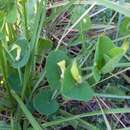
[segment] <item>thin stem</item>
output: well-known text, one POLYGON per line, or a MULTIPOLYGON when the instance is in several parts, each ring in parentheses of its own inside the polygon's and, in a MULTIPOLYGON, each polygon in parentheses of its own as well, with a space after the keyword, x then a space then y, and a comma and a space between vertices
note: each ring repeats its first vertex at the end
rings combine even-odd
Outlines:
POLYGON ((60 46, 62 41, 69 33, 81 20, 85 17, 96 4, 96 2, 95 2, 87 9, 89 10, 86 10, 76 22, 72 25, 64 35, 63 34, 61 38, 58 42, 58 46, 57 44, 56 51, 60 46))
POLYGON ((27 3, 23 2, 23 7, 24 19, 25 32, 26 38, 29 38, 28 31, 28 24, 27 17, 26 4, 27 3))
POLYGON ((108 77, 96 83, 91 86, 92 87, 96 86, 96 85, 101 83, 107 80, 112 78, 113 77, 121 74, 126 71, 130 69, 130 67, 127 68, 116 73, 111 75, 108 77))

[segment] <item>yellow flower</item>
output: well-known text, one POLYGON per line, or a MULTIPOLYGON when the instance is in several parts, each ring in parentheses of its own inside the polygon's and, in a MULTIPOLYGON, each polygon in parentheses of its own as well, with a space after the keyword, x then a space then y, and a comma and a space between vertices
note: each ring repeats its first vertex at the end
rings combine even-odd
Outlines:
POLYGON ((71 68, 71 73, 73 78, 77 83, 81 83, 82 82, 82 78, 79 72, 77 65, 76 60, 74 60, 71 68))
POLYGON ((66 64, 65 60, 63 60, 57 63, 57 64, 60 68, 61 72, 61 76, 60 76, 63 80, 66 67, 65 64, 66 64))

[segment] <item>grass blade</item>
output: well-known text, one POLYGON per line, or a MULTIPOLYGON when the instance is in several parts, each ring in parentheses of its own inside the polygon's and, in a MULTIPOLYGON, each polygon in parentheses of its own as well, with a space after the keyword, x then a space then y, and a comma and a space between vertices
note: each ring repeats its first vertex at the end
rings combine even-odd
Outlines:
MULTIPOLYGON (((89 112, 85 113, 70 117, 63 119, 59 119, 54 121, 48 122, 43 124, 42 127, 44 128, 56 125, 60 125, 59 124, 74 120, 75 120, 85 117, 97 116, 102 115, 102 111, 96 111, 92 112, 89 112)), ((118 108, 114 109, 109 109, 109 110, 107 109, 103 109, 104 113, 107 114, 111 114, 115 113, 113 114, 126 113, 130 113, 130 109, 128 108, 118 108)))
POLYGON ((11 93, 12 95, 18 103, 23 112, 27 118, 34 129, 35 130, 42 130, 41 126, 39 124, 35 119, 28 109, 27 108, 18 95, 12 90, 11 89, 11 93))
MULTIPOLYGON (((89 123, 84 120, 80 119, 78 119, 78 120, 82 127, 83 124, 83 127, 87 128, 88 130, 88 128, 92 130, 100 130, 98 128, 93 125, 89 123)), ((65 111, 61 110, 60 109, 61 114, 65 116, 69 116, 67 117, 73 116, 73 115, 65 111)))
MULTIPOLYGON (((76 4, 84 4, 82 5, 93 4, 95 1, 97 5, 101 5, 116 11, 117 12, 118 12, 125 15, 126 16, 130 17, 130 12, 129 14, 130 10, 130 4, 126 2, 127 3, 121 4, 120 4, 116 2, 109 0, 93 0, 89 1, 83 0, 82 1, 78 0, 75 2, 73 3, 76 4)), ((62 6, 64 6, 70 3, 69 1, 64 1, 66 2, 60 2, 62 3, 58 4, 57 3, 52 6, 48 7, 49 8, 56 8, 62 6)))
POLYGON ((120 99, 129 99, 130 101, 130 96, 122 96, 109 94, 96 93, 95 92, 95 96, 99 97, 110 98, 115 99, 113 98, 120 99))
POLYGON ((128 128, 116 129, 117 130, 130 130, 130 127, 128 127, 128 128))

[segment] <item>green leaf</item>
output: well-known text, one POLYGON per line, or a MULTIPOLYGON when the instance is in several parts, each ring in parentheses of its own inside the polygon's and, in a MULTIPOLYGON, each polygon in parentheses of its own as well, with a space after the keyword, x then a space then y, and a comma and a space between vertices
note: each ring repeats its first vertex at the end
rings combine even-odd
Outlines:
POLYGON ((8 23, 15 23, 17 19, 17 7, 15 3, 14 5, 10 11, 7 15, 6 19, 8 23))
POLYGON ((11 89, 12 89, 18 93, 20 94, 22 89, 22 87, 19 76, 18 72, 10 72, 10 73, 7 80, 9 85, 10 85, 11 89))
POLYGON ((9 54, 8 59, 11 64, 14 68, 20 68, 26 65, 29 59, 30 55, 30 49, 28 41, 25 39, 20 39, 16 40, 16 42, 14 44, 13 43, 10 49, 10 56, 9 54), (10 57, 11 54, 12 57, 10 57))
POLYGON ((123 54, 124 50, 122 48, 118 47, 116 47, 112 48, 109 52, 108 50, 108 53, 105 53, 111 58, 112 58, 118 55, 123 54))
POLYGON ((65 73, 62 86, 62 92, 63 96, 64 96, 69 99, 72 100, 87 101, 91 100, 94 95, 94 92, 93 91, 87 82, 83 82, 79 84, 77 83, 76 82, 73 78, 70 70, 71 68, 71 66, 69 66, 65 72, 65 73))
POLYGON ((63 60, 67 60, 67 57, 65 53, 59 50, 58 51, 54 51, 50 52, 50 53, 47 59, 46 66, 46 76, 48 81, 50 85, 53 89, 60 89, 61 87, 61 78, 60 76, 61 74, 59 66, 57 64, 58 62, 63 60))
POLYGON ((93 68, 93 75, 95 80, 98 81, 99 81, 101 77, 101 73, 95 65, 93 68))
POLYGON ((96 42, 97 45, 96 46, 95 59, 94 60, 98 66, 99 69, 103 67, 101 66, 103 66, 105 61, 104 60, 104 54, 108 53, 111 49, 115 47, 112 41, 109 37, 105 36, 100 36, 98 39, 97 44, 96 42))
POLYGON ((34 97, 33 102, 34 107, 38 112, 42 114, 49 115, 54 113, 58 110, 59 106, 59 105, 56 100, 57 99, 52 99, 53 93, 52 91, 48 89, 49 90, 42 90, 44 89, 40 90, 38 94, 34 97))
POLYGON ((94 62, 93 71, 93 75, 96 81, 99 81, 101 76, 101 74, 109 73, 109 72, 113 71, 115 67, 116 67, 118 63, 121 59, 125 53, 124 49, 121 47, 116 47, 110 38, 106 36, 100 36, 97 42, 95 55, 94 62))
POLYGON ((98 39, 97 43, 96 44, 96 50, 94 59, 93 74, 95 80, 98 81, 99 81, 101 76, 101 72, 100 71, 103 66, 104 66, 105 62, 104 57, 105 53, 108 53, 114 46, 114 45, 111 39, 110 39, 106 36, 100 36, 98 39))
POLYGON ((110 59, 106 62, 106 64, 102 67, 101 72, 105 74, 106 73, 108 73, 114 70, 114 69, 124 54, 124 50, 121 48, 114 47, 116 48, 111 49, 108 53, 110 59))
POLYGON ((51 40, 47 39, 42 39, 40 38, 38 42, 37 49, 37 55, 38 55, 42 56, 45 51, 50 49, 51 48, 53 44, 51 40))
POLYGON ((129 17, 125 17, 122 21, 119 27, 119 30, 122 35, 125 35, 130 34, 130 18, 129 17))

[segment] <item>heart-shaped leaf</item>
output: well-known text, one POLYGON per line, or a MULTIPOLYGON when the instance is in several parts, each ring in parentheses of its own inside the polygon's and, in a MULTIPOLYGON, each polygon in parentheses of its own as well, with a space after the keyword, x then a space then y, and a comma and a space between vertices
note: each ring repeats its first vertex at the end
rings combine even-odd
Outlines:
POLYGON ((53 93, 52 91, 48 89, 46 90, 42 90, 44 89, 40 90, 38 94, 34 97, 33 102, 34 107, 38 112, 42 114, 49 115, 54 113, 58 110, 59 106, 59 105, 56 100, 57 99, 52 99, 53 93))
POLYGON ((111 39, 106 36, 100 36, 97 43, 96 48, 94 63, 93 72, 94 77, 96 81, 99 81, 101 76, 101 73, 106 74, 104 73, 108 73, 114 70, 114 69, 122 57, 125 53, 125 49, 124 51, 123 47, 116 47, 112 41, 111 39))
POLYGON ((71 71, 71 66, 70 66, 66 69, 65 73, 62 86, 62 92, 63 96, 64 96, 69 99, 74 100, 84 101, 88 101, 91 100, 94 94, 93 90, 91 88, 87 82, 77 83, 72 76, 71 71))
POLYGON ((9 54, 8 59, 11 64, 14 68, 20 68, 26 65, 29 59, 30 55, 30 49, 28 41, 25 39, 19 39, 13 44, 12 45, 10 49, 10 56, 9 54))
POLYGON ((59 65, 58 67, 58 62, 65 60, 66 62, 67 58, 67 57, 65 53, 59 50, 58 51, 54 51, 50 52, 50 53, 47 59, 46 66, 46 76, 48 81, 50 85, 53 89, 60 89, 61 87, 61 75, 60 77, 61 73, 59 65))

